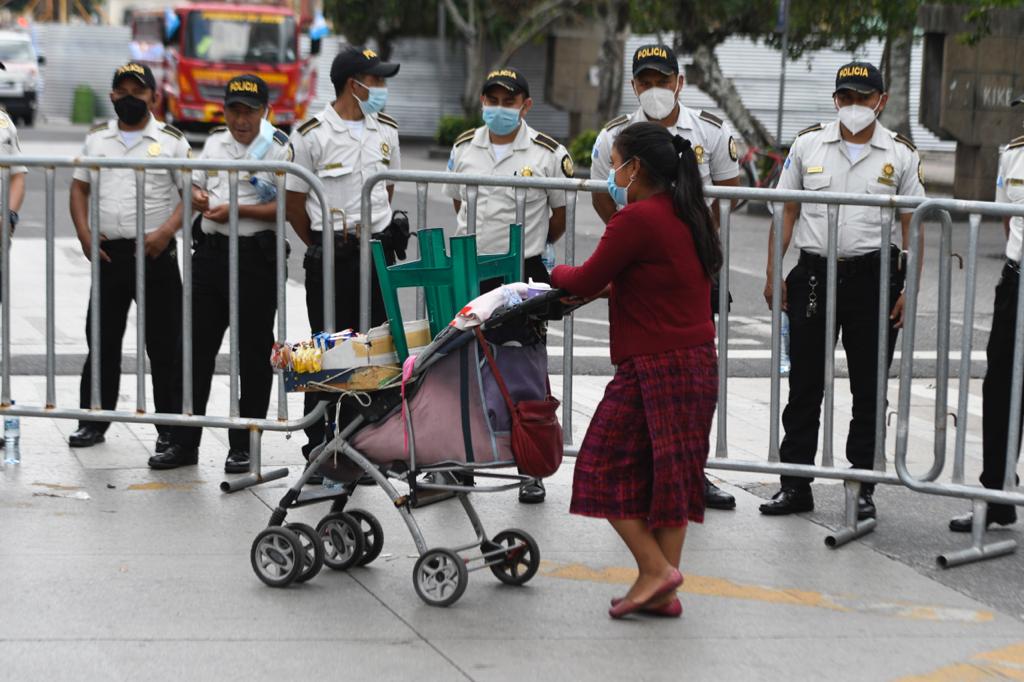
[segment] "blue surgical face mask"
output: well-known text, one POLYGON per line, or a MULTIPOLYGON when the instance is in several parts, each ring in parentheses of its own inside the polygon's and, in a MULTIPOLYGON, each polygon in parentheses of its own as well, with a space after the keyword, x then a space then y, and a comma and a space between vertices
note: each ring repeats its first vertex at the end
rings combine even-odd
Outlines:
POLYGON ((498 106, 482 106, 482 118, 489 129, 497 135, 503 136, 510 134, 516 130, 520 122, 520 109, 500 107, 498 106))
POLYGON ((368 97, 365 101, 356 97, 359 106, 364 115, 376 114, 380 112, 385 108, 387 101, 388 89, 385 87, 373 87, 367 86, 358 81, 354 81, 368 90, 368 97))
POLYGON ((260 122, 260 129, 258 134, 250 145, 246 156, 251 159, 262 160, 270 149, 273 142, 273 137, 275 130, 274 126, 264 117, 260 122))
POLYGON ((632 177, 627 187, 621 187, 616 184, 615 179, 616 173, 632 159, 625 162, 618 167, 610 170, 607 179, 607 185, 608 191, 612 199, 620 206, 625 206, 628 202, 628 189, 632 184, 634 180, 632 177))

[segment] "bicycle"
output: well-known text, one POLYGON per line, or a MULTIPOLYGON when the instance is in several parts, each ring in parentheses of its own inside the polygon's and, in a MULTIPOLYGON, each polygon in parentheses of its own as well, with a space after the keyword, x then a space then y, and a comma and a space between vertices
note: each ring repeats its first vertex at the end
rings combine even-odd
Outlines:
MULTIPOLYGON (((774 188, 780 178, 786 156, 774 149, 763 149, 748 144, 746 151, 739 161, 740 171, 740 186, 760 188, 774 188)), ((739 210, 746 204, 748 200, 737 200, 733 210, 739 210)), ((771 212, 771 203, 767 207, 771 212)))

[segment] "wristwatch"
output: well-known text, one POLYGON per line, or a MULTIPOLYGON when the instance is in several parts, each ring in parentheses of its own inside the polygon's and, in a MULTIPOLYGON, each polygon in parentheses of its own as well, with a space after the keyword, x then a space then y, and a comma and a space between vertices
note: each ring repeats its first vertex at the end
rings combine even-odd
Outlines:
POLYGON ((12 229, 16 228, 19 221, 19 215, 16 211, 10 210, 9 214, 9 218, 10 224, 12 229))

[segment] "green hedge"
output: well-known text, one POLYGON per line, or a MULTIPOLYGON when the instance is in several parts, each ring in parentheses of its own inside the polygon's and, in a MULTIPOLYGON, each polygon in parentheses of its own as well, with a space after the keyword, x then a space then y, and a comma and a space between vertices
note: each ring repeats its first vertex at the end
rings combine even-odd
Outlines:
POLYGON ((446 147, 452 146, 459 135, 468 130, 474 129, 484 124, 483 121, 478 117, 467 118, 467 117, 455 115, 444 115, 439 122, 435 138, 439 145, 446 147))
POLYGON ((574 161, 577 166, 589 168, 592 163, 592 159, 591 155, 594 144, 598 135, 598 131, 592 129, 584 131, 571 141, 568 150, 574 161))

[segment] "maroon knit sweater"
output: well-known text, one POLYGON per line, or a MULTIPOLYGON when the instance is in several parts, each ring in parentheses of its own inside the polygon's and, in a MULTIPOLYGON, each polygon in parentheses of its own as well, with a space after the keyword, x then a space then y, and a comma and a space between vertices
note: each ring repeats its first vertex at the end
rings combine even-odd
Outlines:
POLYGON ((593 255, 580 267, 561 265, 552 271, 552 286, 583 297, 597 295, 607 284, 612 283, 609 305, 611 360, 615 365, 635 355, 651 354, 703 344, 714 339, 715 332, 710 309, 710 281, 700 264, 689 227, 675 215, 671 194, 665 192, 624 207, 613 215, 593 255))

